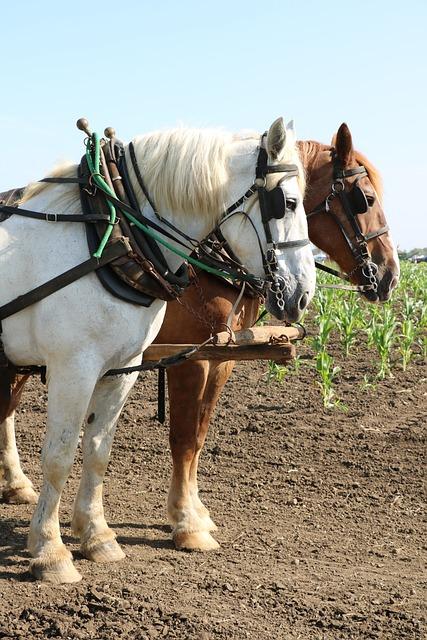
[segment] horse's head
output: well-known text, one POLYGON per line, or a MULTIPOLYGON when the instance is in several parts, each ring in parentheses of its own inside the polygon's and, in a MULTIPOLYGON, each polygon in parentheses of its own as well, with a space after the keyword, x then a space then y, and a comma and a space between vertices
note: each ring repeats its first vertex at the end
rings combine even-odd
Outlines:
MULTIPOLYGON (((315 273, 314 262, 308 239, 307 221, 303 204, 304 175, 292 130, 287 132, 282 118, 278 118, 272 125, 262 140, 262 146, 257 148, 256 189, 243 208, 235 211, 220 226, 233 250, 248 270, 262 278, 267 282, 266 307, 276 318, 292 322, 297 321, 313 296, 315 284, 315 273), (243 221, 233 225, 233 217, 236 213, 243 214, 243 221)), ((247 175, 254 172, 253 153, 241 151, 235 158, 237 175, 247 175), (251 166, 247 163, 252 155, 251 166)))
MULTIPOLYGON (((398 281, 400 272, 397 252, 392 240, 381 203, 381 182, 378 173, 368 160, 353 148, 352 136, 347 125, 343 122, 333 140, 333 148, 317 145, 317 153, 308 151, 307 174, 309 185, 305 202, 309 225, 310 240, 330 256, 349 277, 352 282, 361 286, 365 297, 372 302, 387 300, 398 281)), ((303 158, 305 143, 301 143, 303 158)))

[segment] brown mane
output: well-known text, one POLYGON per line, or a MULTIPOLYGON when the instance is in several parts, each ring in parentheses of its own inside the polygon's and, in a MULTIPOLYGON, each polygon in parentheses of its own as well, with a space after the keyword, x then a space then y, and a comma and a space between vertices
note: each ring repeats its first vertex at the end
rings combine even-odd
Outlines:
POLYGON ((355 157, 357 162, 365 167, 367 171, 369 179, 377 194, 379 199, 382 200, 383 194, 383 185, 381 176, 378 170, 363 154, 358 151, 355 151, 355 157))
MULTIPOLYGON (((305 167, 312 165, 320 152, 326 151, 330 151, 334 148, 329 145, 310 140, 305 141, 298 141, 297 145, 301 158, 302 162, 305 167)), ((382 200, 383 192, 383 183, 379 172, 373 164, 361 152, 354 150, 355 160, 366 168, 370 180, 380 200, 382 200)))

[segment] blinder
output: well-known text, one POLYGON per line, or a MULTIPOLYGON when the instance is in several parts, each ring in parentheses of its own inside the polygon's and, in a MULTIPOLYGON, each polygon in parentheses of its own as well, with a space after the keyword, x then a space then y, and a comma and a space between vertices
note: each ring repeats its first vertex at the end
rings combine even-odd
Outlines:
POLYGON ((359 187, 356 181, 354 185, 349 193, 347 194, 349 199, 353 215, 362 214, 367 213, 369 207, 366 196, 363 190, 359 187))
POLYGON ((283 218, 286 212, 286 199, 285 194, 282 188, 279 185, 270 191, 265 191, 264 195, 265 205, 266 206, 265 213, 265 221, 268 222, 273 219, 279 219, 283 218))
POLYGON ((358 292, 370 290, 377 292, 378 284, 376 277, 379 268, 372 260, 368 248, 367 242, 388 232, 390 228, 386 225, 374 231, 364 234, 361 229, 357 216, 359 214, 366 214, 369 210, 369 204, 366 195, 358 184, 360 178, 369 175, 364 165, 344 170, 334 148, 332 149, 333 173, 333 181, 330 193, 323 202, 307 214, 307 219, 318 213, 326 213, 332 215, 341 231, 356 261, 356 266, 351 272, 343 275, 341 273, 316 263, 316 267, 334 274, 348 281, 359 268, 364 279, 369 283, 357 287, 358 292), (338 216, 334 214, 330 207, 330 203, 335 197, 339 198, 347 218, 354 232, 354 239, 351 238, 338 216), (358 176, 350 190, 346 192, 344 184, 345 179, 353 176, 358 176))
POLYGON ((234 261, 238 262, 221 231, 221 226, 225 220, 238 213, 246 217, 251 224, 256 234, 262 258, 265 275, 265 282, 271 292, 275 295, 278 308, 283 310, 285 306, 284 291, 286 286, 284 278, 277 273, 279 265, 276 253, 278 250, 303 248, 311 243, 308 237, 296 240, 277 242, 273 240, 269 222, 274 219, 280 220, 286 215, 287 203, 284 191, 280 185, 286 179, 299 176, 299 167, 294 164, 269 165, 267 153, 261 142, 256 169, 256 179, 254 183, 242 197, 227 209, 214 231, 209 237, 217 238, 222 248, 226 249, 227 253, 232 256, 234 261), (264 251, 261 240, 253 222, 244 210, 239 207, 254 194, 258 196, 261 218, 268 248, 264 251), (266 175, 276 173, 284 173, 285 177, 269 192, 266 187, 266 175))

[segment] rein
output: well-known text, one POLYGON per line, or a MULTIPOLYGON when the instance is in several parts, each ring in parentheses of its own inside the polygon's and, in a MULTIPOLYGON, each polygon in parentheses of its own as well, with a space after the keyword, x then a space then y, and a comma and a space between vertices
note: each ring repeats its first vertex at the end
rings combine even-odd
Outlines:
POLYGON ((390 228, 386 225, 375 231, 363 235, 357 215, 367 213, 370 208, 365 193, 358 185, 359 179, 368 175, 366 168, 362 165, 352 169, 344 169, 333 148, 332 152, 333 164, 333 181, 330 192, 324 201, 307 214, 308 219, 316 214, 323 213, 331 214, 339 227, 356 262, 355 268, 349 273, 343 273, 315 261, 315 266, 319 269, 348 282, 358 269, 369 284, 361 285, 338 285, 326 284, 317 286, 325 288, 341 289, 362 292, 370 290, 376 293, 378 289, 378 283, 376 277, 378 266, 372 261, 368 248, 369 241, 388 232, 390 228), (331 209, 331 203, 336 196, 340 201, 354 234, 354 239, 350 238, 345 227, 339 218, 331 209), (350 192, 345 190, 345 178, 357 176, 350 192))

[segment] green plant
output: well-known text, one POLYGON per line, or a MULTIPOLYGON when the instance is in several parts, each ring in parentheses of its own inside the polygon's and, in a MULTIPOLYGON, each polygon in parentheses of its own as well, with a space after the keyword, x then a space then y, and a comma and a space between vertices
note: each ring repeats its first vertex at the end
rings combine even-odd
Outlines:
POLYGON ((341 369, 339 366, 334 366, 332 357, 325 351, 322 350, 317 353, 316 360, 316 368, 321 380, 317 382, 321 389, 324 408, 330 408, 336 406, 341 402, 337 399, 334 400, 335 392, 333 386, 333 382, 341 369))
POLYGON ((353 346, 357 336, 357 330, 361 323, 361 308, 355 298, 355 296, 351 296, 348 301, 344 300, 338 309, 336 321, 340 334, 341 343, 346 357, 348 356, 351 348, 353 346))
POLYGON ((374 323, 372 327, 372 340, 377 350, 380 357, 380 364, 378 374, 378 378, 383 379, 386 377, 391 375, 390 366, 390 360, 391 350, 395 340, 396 320, 394 313, 390 305, 384 306, 380 315, 380 321, 374 323))
POLYGON ((318 332, 316 336, 312 339, 312 345, 316 352, 324 351, 329 340, 330 334, 332 330, 333 326, 333 322, 330 314, 326 314, 318 316, 318 332))
POLYGON ((279 365, 273 361, 270 360, 268 363, 267 378, 268 383, 274 382, 283 383, 284 379, 288 372, 287 366, 279 365))
POLYGON ((412 319, 405 319, 401 324, 401 330, 399 346, 399 350, 402 356, 402 367, 405 372, 412 355, 413 351, 412 347, 415 342, 416 330, 415 326, 412 319))

